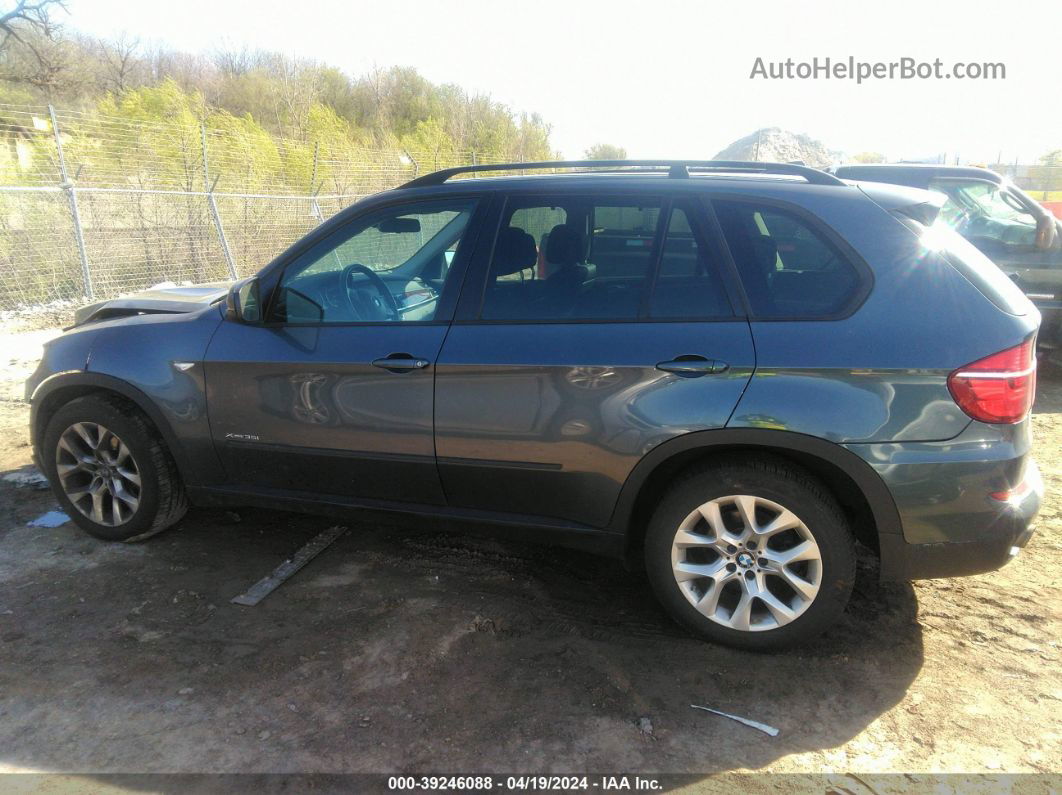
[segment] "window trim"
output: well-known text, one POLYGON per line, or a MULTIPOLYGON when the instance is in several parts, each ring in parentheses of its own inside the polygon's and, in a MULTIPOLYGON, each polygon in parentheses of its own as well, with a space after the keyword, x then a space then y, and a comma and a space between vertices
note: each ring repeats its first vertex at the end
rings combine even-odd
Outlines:
POLYGON ((697 194, 624 190, 609 191, 595 190, 548 190, 536 185, 533 190, 512 190, 499 192, 492 210, 493 217, 488 217, 482 226, 480 242, 467 272, 461 302, 452 323, 462 325, 552 325, 745 322, 747 318, 739 312, 736 302, 735 285, 729 269, 733 268, 720 231, 712 235, 710 228, 704 228, 698 210, 704 211, 697 194), (482 317, 491 262, 504 219, 514 200, 523 205, 526 201, 561 199, 576 201, 600 202, 610 200, 659 201, 660 213, 652 250, 649 274, 649 290, 645 291, 636 318, 523 318, 511 319, 482 317), (732 311, 730 315, 655 318, 647 314, 662 259, 663 244, 673 209, 677 206, 686 210, 695 234, 719 260, 717 272, 732 311))
POLYGON ((847 319, 856 313, 871 295, 875 282, 874 272, 864 258, 837 232, 819 216, 799 205, 769 197, 761 197, 712 191, 703 194, 699 197, 716 232, 739 291, 749 322, 833 322, 847 319), (836 312, 826 315, 763 316, 754 312, 724 230, 715 211, 715 202, 739 203, 756 207, 770 207, 791 214, 807 224, 812 231, 820 235, 856 273, 859 283, 845 304, 836 312))
POLYGON ((448 326, 452 321, 461 293, 461 288, 474 252, 487 210, 491 204, 491 196, 483 192, 462 192, 458 193, 419 197, 407 196, 372 205, 346 219, 334 228, 311 240, 307 240, 319 227, 297 241, 298 249, 282 262, 274 263, 260 271, 258 277, 270 279, 269 296, 261 326, 269 328, 310 328, 448 326), (446 289, 451 283, 450 277, 439 296, 439 309, 432 320, 389 321, 291 322, 272 319, 282 282, 289 269, 316 248, 345 233, 350 227, 370 216, 385 212, 393 208, 417 205, 454 203, 463 201, 471 203, 471 214, 463 237, 467 245, 455 257, 448 272, 454 285, 450 291, 446 289))
POLYGON ((693 196, 673 196, 669 199, 665 221, 660 228, 660 238, 651 276, 650 286, 640 316, 650 321, 666 322, 677 318, 667 317, 656 317, 652 315, 652 303, 662 269, 665 249, 673 215, 677 209, 685 214, 696 245, 704 250, 704 255, 712 258, 707 267, 714 269, 725 300, 730 309, 730 315, 706 316, 698 316, 688 319, 684 317, 678 318, 684 322, 713 322, 744 319, 737 309, 727 277, 727 265, 717 240, 713 240, 709 230, 704 227, 703 209, 693 196))

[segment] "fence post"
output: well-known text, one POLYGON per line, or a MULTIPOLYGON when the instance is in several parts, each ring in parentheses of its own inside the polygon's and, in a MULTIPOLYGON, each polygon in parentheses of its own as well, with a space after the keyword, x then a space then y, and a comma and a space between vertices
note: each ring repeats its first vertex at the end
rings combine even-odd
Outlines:
POLYGON ((209 180, 209 173, 206 128, 205 123, 201 123, 202 156, 203 160, 204 182, 208 203, 230 275, 234 281, 237 277, 237 273, 234 260, 230 251, 220 215, 214 196, 214 187, 209 180))
POLYGON ((408 149, 403 149, 403 151, 406 156, 411 162, 413 166, 413 179, 417 178, 419 175, 419 164, 418 162, 409 151, 408 149))
POLYGON ((56 145, 61 179, 60 186, 67 195, 70 208, 76 242, 78 249, 82 272, 84 293, 85 298, 92 300, 94 295, 88 258, 84 240, 77 199, 76 190, 68 175, 60 133, 53 106, 49 103, 48 110, 56 145))
POLYGON ((309 185, 311 193, 316 193, 317 180, 320 142, 316 139, 314 147, 312 170, 310 185, 309 185))
POLYGON ((316 217, 318 224, 323 223, 324 219, 317 197, 319 190, 317 183, 318 164, 319 154, 319 140, 315 141, 312 171, 310 184, 311 198, 310 196, 311 210, 311 214, 316 217))

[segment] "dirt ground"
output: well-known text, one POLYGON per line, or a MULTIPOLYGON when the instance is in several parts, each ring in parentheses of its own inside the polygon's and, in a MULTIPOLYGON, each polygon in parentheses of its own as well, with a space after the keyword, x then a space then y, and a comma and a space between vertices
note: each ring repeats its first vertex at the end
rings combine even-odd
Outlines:
MULTIPOLYGON (((877 585, 873 560, 862 561, 858 588, 843 621, 811 648, 760 656, 708 645, 686 636, 657 608, 645 580, 616 563, 572 552, 442 533, 430 526, 349 523, 349 532, 256 608, 229 602, 331 523, 325 519, 260 511, 192 511, 178 528, 139 545, 101 544, 66 524, 53 530, 28 527, 26 522, 57 505, 49 492, 0 481, 0 772, 506 772, 645 771, 707 774, 749 770, 824 773, 1058 773, 1062 768, 1062 372, 1043 369, 1035 418, 1038 457, 1049 491, 1037 534, 1020 558, 999 572, 973 578, 877 585), (780 728, 775 738, 689 706, 692 702, 739 714, 780 728)), ((0 473, 12 472, 30 463, 22 383, 49 331, 10 327, 0 335, 0 473)))

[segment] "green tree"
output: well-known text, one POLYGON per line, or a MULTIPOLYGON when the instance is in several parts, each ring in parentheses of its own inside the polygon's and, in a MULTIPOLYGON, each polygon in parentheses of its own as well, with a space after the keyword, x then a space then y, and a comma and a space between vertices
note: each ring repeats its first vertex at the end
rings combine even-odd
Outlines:
POLYGON ((627 153, 625 148, 616 145, 604 143, 598 143, 585 150, 584 154, 586 160, 623 160, 627 159, 627 153))
POLYGON ((855 154, 851 157, 853 161, 859 163, 866 163, 870 164, 881 163, 886 163, 886 157, 883 153, 866 151, 855 154))
MULTIPOLYGON (((408 149, 422 169, 461 163, 546 160, 559 158, 550 145, 550 127, 538 114, 520 113, 486 95, 473 94, 454 84, 436 85, 408 66, 377 69, 353 79, 336 68, 267 51, 216 51, 206 56, 144 46, 133 39, 97 40, 11 17, 14 33, 4 38, 3 15, 0 11, 0 102, 39 106, 49 102, 64 110, 89 112, 61 124, 83 179, 117 183, 201 189, 202 185, 201 124, 207 124, 211 179, 220 174, 218 189, 265 189, 274 184, 302 193, 313 185, 335 193, 376 191, 387 183, 364 179, 355 185, 354 171, 385 173, 413 167, 402 160, 401 149, 408 149)), ((47 160, 51 139, 29 126, 26 114, 13 112, 10 135, 21 135, 23 151, 40 137, 40 157, 47 160)))

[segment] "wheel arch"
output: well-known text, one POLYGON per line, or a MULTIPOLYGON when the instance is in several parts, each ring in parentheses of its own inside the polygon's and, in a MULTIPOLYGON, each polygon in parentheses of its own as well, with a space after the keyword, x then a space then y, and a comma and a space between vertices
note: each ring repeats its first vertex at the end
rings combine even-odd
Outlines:
POLYGON ((146 417, 162 438, 168 451, 176 464, 182 480, 186 484, 195 484, 195 479, 190 477, 192 469, 174 431, 162 412, 146 394, 128 382, 105 374, 80 371, 56 373, 43 381, 35 390, 31 399, 31 441, 35 450, 39 451, 42 436, 51 418, 60 407, 77 398, 93 394, 115 394, 134 404, 146 417))
POLYGON ((883 535, 902 537, 901 521, 894 500, 879 475, 859 456, 834 443, 800 433, 768 429, 720 429, 692 432, 670 440, 653 449, 638 463, 625 482, 608 528, 625 536, 624 557, 629 567, 641 567, 641 549, 650 516, 655 505, 672 478, 682 470, 702 462, 719 460, 720 456, 767 455, 788 461, 818 477, 840 503, 851 523, 856 538, 880 555, 887 554, 894 545, 880 542, 883 535))

